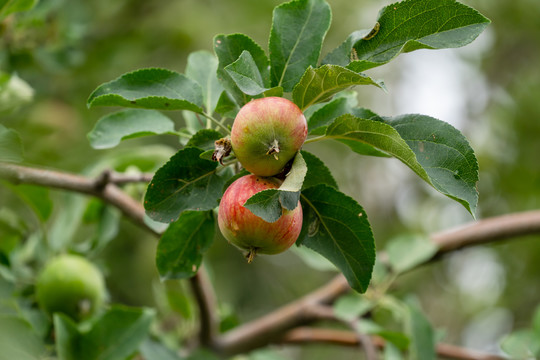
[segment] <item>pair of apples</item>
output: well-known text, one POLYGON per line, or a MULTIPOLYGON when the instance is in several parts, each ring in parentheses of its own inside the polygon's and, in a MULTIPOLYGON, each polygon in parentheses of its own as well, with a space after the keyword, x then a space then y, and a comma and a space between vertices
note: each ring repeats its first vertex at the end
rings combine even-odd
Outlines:
MULTIPOLYGON (((259 191, 278 188, 282 182, 274 175, 282 175, 286 166, 299 150, 307 137, 307 125, 306 120, 300 109, 289 100, 278 97, 270 97, 251 101, 240 110, 232 127, 231 142, 234 153, 244 168, 254 174, 240 177, 228 187, 221 200, 218 215, 219 227, 225 238, 238 247, 247 251, 247 258, 250 263, 257 253, 276 254, 287 250, 298 238, 302 225, 302 209, 300 204, 293 210, 283 209, 282 215, 276 222, 268 223, 243 206, 247 199, 259 191)), ((39 305, 49 314, 63 312, 78 321, 90 317, 100 308, 104 301, 106 291, 103 276, 97 267, 84 258, 76 255, 65 254, 52 259, 41 273, 36 284, 36 295, 39 305)))
POLYGON ((273 176, 282 175, 286 166, 301 148, 307 136, 307 122, 301 110, 292 102, 282 97, 268 97, 253 100, 242 107, 235 119, 231 133, 231 145, 235 155, 243 167, 251 173, 236 180, 226 190, 220 202, 218 217, 219 228, 226 239, 239 248, 247 251, 246 257, 250 263, 256 254, 275 254, 285 251, 298 239, 302 226, 302 209, 300 204, 293 210, 283 209, 281 217, 273 223, 268 223, 243 206, 247 199, 256 193, 264 190, 280 188, 281 180, 273 176))

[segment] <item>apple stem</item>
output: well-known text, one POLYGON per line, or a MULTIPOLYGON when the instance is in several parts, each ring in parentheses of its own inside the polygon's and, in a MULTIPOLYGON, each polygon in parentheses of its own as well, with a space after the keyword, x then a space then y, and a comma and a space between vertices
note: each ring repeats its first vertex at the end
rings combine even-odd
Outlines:
POLYGON ((256 247, 252 247, 254 248, 250 248, 250 249, 246 255, 245 257, 246 257, 248 264, 252 263, 252 262, 256 256, 258 248, 256 247))
POLYGON ((279 160, 277 155, 280 151, 280 148, 279 143, 277 139, 274 139, 269 148, 266 154, 269 155, 273 155, 276 160, 279 160))

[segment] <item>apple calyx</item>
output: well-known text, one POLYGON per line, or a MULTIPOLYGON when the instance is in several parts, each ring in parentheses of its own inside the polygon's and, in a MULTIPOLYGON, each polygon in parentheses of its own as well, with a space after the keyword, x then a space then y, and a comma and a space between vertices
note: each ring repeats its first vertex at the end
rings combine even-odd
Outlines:
POLYGON ((280 160, 279 159, 277 154, 280 152, 280 148, 279 143, 277 139, 274 139, 270 146, 269 145, 269 149, 266 154, 269 155, 273 155, 273 156, 276 160, 280 160))

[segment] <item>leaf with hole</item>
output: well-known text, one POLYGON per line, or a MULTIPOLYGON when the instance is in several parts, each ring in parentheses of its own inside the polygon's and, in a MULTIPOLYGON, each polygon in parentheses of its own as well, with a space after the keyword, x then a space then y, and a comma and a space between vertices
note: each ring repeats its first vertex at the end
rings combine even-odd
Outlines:
POLYGON ((486 28, 490 21, 476 10, 453 0, 408 0, 386 6, 379 14, 377 21, 379 25, 379 29, 376 35, 370 39, 361 39, 356 42, 353 47, 356 59, 348 65, 349 69, 359 72, 388 63, 399 54, 421 49, 439 49, 460 47, 469 44, 486 28))

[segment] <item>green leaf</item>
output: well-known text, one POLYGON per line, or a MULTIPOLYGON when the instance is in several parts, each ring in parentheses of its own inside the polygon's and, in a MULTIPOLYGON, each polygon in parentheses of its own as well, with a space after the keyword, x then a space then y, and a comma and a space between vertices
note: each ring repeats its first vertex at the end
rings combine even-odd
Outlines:
POLYGON ((148 339, 146 339, 141 345, 139 349, 141 354, 144 359, 153 360, 182 360, 175 352, 168 348, 164 345, 158 342, 148 339))
POLYGON ((309 66, 316 67, 319 57, 323 40, 329 28, 331 20, 331 13, 330 6, 323 0, 294 0, 277 6, 274 11, 269 43, 272 82, 272 86, 282 86, 285 92, 291 91, 309 66))
POLYGON ((248 51, 244 50, 236 61, 226 66, 225 70, 233 80, 240 90, 245 94, 253 96, 258 95, 268 90, 264 85, 261 74, 252 56, 248 51))
POLYGON ((14 186, 8 185, 12 191, 16 193, 22 200, 30 206, 42 221, 46 221, 52 213, 53 203, 49 195, 49 190, 45 187, 30 185, 21 184, 14 186))
POLYGON ((200 113, 202 112, 203 96, 201 87, 194 81, 185 76, 169 70, 156 68, 147 68, 128 73, 110 82, 101 85, 91 94, 87 102, 89 107, 100 106, 117 106, 163 110, 188 110, 200 113))
POLYGON ((301 246, 293 246, 290 250, 294 253, 307 265, 311 268, 318 271, 329 271, 334 272, 338 269, 329 261, 324 257, 318 253, 314 251, 309 248, 301 246))
POLYGON ((291 168, 287 174, 285 179, 279 188, 280 191, 295 192, 299 192, 302 188, 303 182, 307 172, 307 166, 301 152, 300 152, 295 155, 291 168))
POLYGON ((225 90, 220 96, 218 102, 216 106, 215 111, 225 117, 235 118, 240 108, 225 90))
POLYGON ((307 172, 307 166, 300 152, 295 157, 291 168, 284 181, 278 189, 272 189, 260 191, 252 196, 245 202, 244 206, 250 210, 250 211, 264 220, 271 223, 278 220, 282 213, 282 208, 292 210, 297 207, 304 179, 307 172))
POLYGON ((358 94, 353 91, 345 91, 336 95, 336 97, 326 104, 319 104, 319 106, 313 106, 310 108, 317 108, 313 113, 306 115, 308 126, 308 130, 310 134, 323 135, 325 134, 327 126, 329 125, 338 117, 345 114, 352 113, 358 102, 357 98, 358 94))
POLYGON ((20 360, 33 360, 43 358, 46 354, 46 350, 44 344, 27 322, 16 316, 2 314, 0 317, 0 350, 1 348, 0 358, 7 360, 15 359, 20 360))
POLYGON ((0 19, 9 15, 10 14, 17 12, 27 11, 33 8, 38 2, 38 0, 2 0, 0 3, 0 19))
POLYGON ((239 106, 245 105, 251 98, 241 91, 225 69, 225 67, 235 62, 244 51, 248 51, 252 57, 261 75, 265 87, 270 87, 269 61, 263 49, 249 37, 243 34, 235 34, 225 35, 221 34, 214 37, 214 50, 219 60, 217 73, 220 81, 224 87, 233 97, 239 106))
POLYGON ((433 328, 425 316, 416 304, 408 304, 409 315, 407 323, 408 332, 410 335, 411 343, 409 347, 410 360, 437 359, 435 348, 435 338, 433 328))
POLYGON ((403 360, 404 358, 400 351, 396 346, 389 342, 385 344, 383 355, 383 360, 403 360))
POLYGON ((211 245, 214 237, 215 224, 212 211, 201 212, 191 211, 186 211, 182 213, 177 221, 171 224, 162 236, 159 242, 156 253, 156 262, 159 273, 162 280, 186 278, 193 276, 197 271, 202 261, 202 256, 211 245))
POLYGON ((109 242, 113 240, 117 235, 119 231, 120 223, 122 217, 119 210, 111 206, 103 206, 100 212, 98 221, 97 226, 94 232, 92 243, 92 248, 94 252, 98 252, 105 248, 109 242))
POLYGON ((437 246, 426 237, 410 235, 405 235, 392 239, 386 248, 390 263, 396 273, 401 273, 411 269, 420 264, 430 259, 438 250, 437 246))
POLYGON ((415 154, 418 162, 424 169, 428 179, 423 178, 441 193, 459 202, 474 216, 478 200, 476 185, 478 178, 478 164, 473 150, 464 136, 456 129, 449 124, 434 118, 423 115, 402 115, 388 120, 389 124, 394 128, 406 142, 415 154))
POLYGON ((114 306, 92 323, 89 329, 79 327, 63 314, 55 314, 54 319, 57 341, 57 350, 60 356, 60 360, 112 360, 125 359, 136 352, 139 346, 148 334, 150 326, 155 314, 153 309, 144 309, 130 308, 123 306, 114 306))
POLYGON ((399 332, 395 331, 387 330, 380 325, 371 320, 362 318, 357 321, 357 330, 360 334, 364 334, 377 335, 391 343, 397 347, 402 350, 406 350, 408 348, 410 341, 406 334, 399 332))
POLYGON ((302 190, 321 184, 325 184, 329 186, 333 187, 337 189, 338 186, 330 171, 322 161, 314 155, 306 151, 302 150, 301 153, 305 161, 307 167, 307 171, 302 186, 302 190))
POLYGON ((426 173, 417 162, 414 154, 407 144, 400 136, 397 131, 387 124, 377 121, 358 118, 350 114, 346 114, 337 118, 327 129, 326 133, 326 137, 339 141, 347 145, 354 151, 363 155, 368 155, 377 154, 378 150, 382 150, 395 157, 412 167, 415 172, 426 173))
POLYGON ((59 360, 75 360, 82 359, 80 360, 88 359, 81 352, 82 345, 80 340, 81 336, 77 327, 77 324, 69 317, 62 313, 55 313, 53 319, 56 342, 56 350, 59 360))
POLYGON ((536 359, 540 354, 540 341, 537 333, 528 329, 524 329, 522 330, 514 331, 502 339, 501 344, 502 350, 512 358, 510 359, 536 359))
POLYGON ((207 113, 211 114, 214 112, 220 96, 224 89, 218 80, 216 72, 218 67, 218 60, 213 54, 207 51, 199 51, 191 53, 188 57, 185 73, 187 77, 197 82, 202 90, 203 104, 207 113))
MULTIPOLYGON (((400 332, 385 330, 383 330, 376 332, 376 336, 377 335, 384 339, 395 346, 399 349, 403 350, 407 350, 410 344, 410 339, 404 334, 400 332)), ((420 358, 423 359, 425 358, 420 358)))
MULTIPOLYGON (((319 109, 311 115, 308 121, 308 126, 311 135, 324 135, 331 123, 339 117, 346 114, 350 114, 360 118, 372 120, 382 120, 378 115, 366 109, 356 107, 356 93, 344 96, 335 99, 319 109)), ((386 153, 381 151, 370 145, 365 143, 361 143, 345 139, 338 140, 354 149, 355 152, 365 155, 381 157, 391 157, 386 153)))
POLYGON ((537 306, 533 316, 532 323, 532 328, 537 334, 540 338, 540 305, 538 306, 537 306))
POLYGON ((179 151, 161 168, 157 171, 148 187, 144 203, 147 215, 154 220, 167 223, 176 220, 183 211, 188 210, 204 211, 212 209, 218 205, 218 200, 222 194, 222 189, 226 179, 215 171, 219 163, 199 158, 203 150, 193 147, 189 147, 179 151))
POLYGON ((106 115, 100 119, 92 130, 87 136, 92 147, 98 149, 112 148, 119 144, 122 140, 145 136, 170 133, 174 133, 174 123, 169 118, 158 111, 153 110, 129 109, 106 115))
POLYGON ((259 192, 253 195, 244 203, 244 207, 248 209, 254 214, 267 222, 272 223, 276 221, 281 217, 282 213, 282 206, 279 200, 280 196, 279 190, 275 189, 267 189, 259 192))
POLYGON ((23 161, 23 150, 22 143, 21 139, 18 134, 15 130, 9 129, 0 124, 0 161, 15 162, 19 162, 23 161))
POLYGON ((223 137, 223 135, 217 131, 212 129, 202 129, 192 136, 186 145, 186 147, 197 147, 203 150, 213 150, 215 146, 215 141, 223 137))
POLYGON ((185 283, 179 282, 166 282, 165 285, 165 289, 168 306, 175 312, 179 314, 184 319, 188 320, 193 318, 194 309, 193 300, 190 291, 185 290, 185 283))
POLYGON ((490 21, 475 10, 453 0, 408 0, 386 6, 380 13, 378 19, 379 27, 378 32, 371 38, 367 40, 361 39, 354 44, 354 48, 357 59, 347 66, 352 70, 359 72, 387 63, 402 52, 409 52, 419 49, 437 49, 461 47, 470 43, 486 28, 490 21))
MULTIPOLYGON (((16 73, 10 74, 0 71, 0 114, 11 113, 32 100, 34 95, 34 91, 30 85, 18 76, 16 73)), ((0 20, 2 16, 0 13, 0 20)))
POLYGON ((338 299, 333 306, 334 313, 336 317, 342 320, 350 322, 357 319, 365 314, 373 308, 374 304, 370 301, 364 297, 357 294, 346 294, 338 299))
POLYGON ((342 271, 352 288, 360 292, 365 292, 369 283, 375 260, 375 248, 373 236, 366 214, 360 205, 353 199, 333 188, 323 184, 319 184, 302 191, 302 200, 304 216, 303 229, 297 242, 314 250, 328 259, 342 271))
POLYGON ((262 94, 264 98, 265 97, 283 97, 283 92, 284 94, 283 88, 280 86, 275 86, 277 87, 273 87, 267 90, 262 94))
POLYGON ((424 180, 440 192, 464 205, 468 211, 474 214, 477 202, 476 182, 478 178, 478 165, 473 152, 466 140, 455 128, 439 120, 427 116, 417 115, 405 115, 388 120, 388 124, 378 121, 357 118, 351 115, 343 115, 335 120, 328 128, 325 137, 335 139, 347 145, 354 151, 360 154, 369 155, 373 147, 394 156, 408 166, 424 180))
POLYGON ((294 88, 292 93, 293 101, 302 111, 314 104, 327 101, 337 93, 357 85, 374 85, 384 90, 385 88, 383 83, 379 81, 375 81, 366 75, 352 71, 346 68, 336 65, 324 65, 318 68, 309 67, 294 88))

